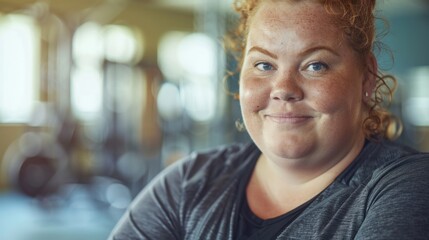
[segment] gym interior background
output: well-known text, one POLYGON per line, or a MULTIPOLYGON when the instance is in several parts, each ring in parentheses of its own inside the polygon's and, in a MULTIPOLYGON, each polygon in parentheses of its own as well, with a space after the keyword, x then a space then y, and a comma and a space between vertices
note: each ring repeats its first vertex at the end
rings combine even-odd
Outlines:
MULTIPOLYGON (((248 141, 247 133, 236 130, 236 122, 241 122, 238 102, 230 94, 237 90, 237 74, 229 74, 237 67, 233 57, 223 49, 223 36, 230 31, 236 18, 231 10, 231 0, 72 0, 0 0, 0 217, 0 239, 30 240, 105 239, 134 196, 163 168, 193 151, 237 141, 248 141)), ((393 60, 387 50, 377 55, 383 69, 399 76, 399 88, 390 109, 403 120, 403 135, 397 140, 424 151, 429 151, 429 33, 429 1, 384 0, 378 2, 382 17, 390 22, 390 32, 382 39, 394 56, 393 60)), ((380 29, 384 22, 379 21, 380 29)))

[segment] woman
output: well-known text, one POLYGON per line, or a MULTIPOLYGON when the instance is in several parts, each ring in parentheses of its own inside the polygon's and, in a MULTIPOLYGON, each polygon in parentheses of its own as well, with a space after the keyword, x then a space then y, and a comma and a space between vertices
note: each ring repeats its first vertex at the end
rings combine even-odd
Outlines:
POLYGON ((245 126, 254 143, 226 146, 209 151, 192 155, 161 173, 139 196, 111 235, 111 239, 426 239, 429 235, 429 155, 390 142, 387 129, 394 122, 392 117, 380 107, 388 77, 378 73, 377 63, 372 51, 374 44, 374 15, 375 0, 356 1, 352 0, 236 0, 235 7, 242 16, 239 31, 242 54, 239 97, 245 126))

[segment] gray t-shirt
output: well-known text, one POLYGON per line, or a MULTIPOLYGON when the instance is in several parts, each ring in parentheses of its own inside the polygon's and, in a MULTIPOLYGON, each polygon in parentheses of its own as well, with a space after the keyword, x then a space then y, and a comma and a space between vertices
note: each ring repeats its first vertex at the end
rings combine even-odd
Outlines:
MULTIPOLYGON (((406 147, 390 142, 367 142, 363 150, 350 166, 327 188, 322 192, 297 216, 281 230, 276 239, 429 239, 429 154, 419 153, 406 147)), ((138 196, 113 231, 110 238, 115 240, 148 239, 158 240, 181 239, 204 239, 233 240, 236 234, 241 205, 239 200, 244 193, 240 189, 240 180, 252 171, 254 164, 260 153, 256 146, 251 144, 224 146, 205 152, 195 153, 162 171, 138 196)))

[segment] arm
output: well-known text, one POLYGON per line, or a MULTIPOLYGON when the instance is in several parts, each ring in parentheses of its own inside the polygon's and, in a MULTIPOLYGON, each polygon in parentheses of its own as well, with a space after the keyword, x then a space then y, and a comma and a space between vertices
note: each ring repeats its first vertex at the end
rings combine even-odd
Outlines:
POLYGON ((181 239, 181 225, 179 219, 179 203, 181 195, 181 191, 182 165, 175 164, 162 172, 139 194, 123 217, 119 222, 108 239, 115 240, 150 239, 156 240, 161 239, 165 240, 176 239, 181 239))
POLYGON ((427 239, 429 236, 429 159, 427 158, 410 162, 403 162, 402 166, 397 166, 391 169, 380 178, 373 188, 373 192, 368 200, 367 214, 363 223, 357 234, 355 239, 375 239, 379 240, 386 239, 427 239))

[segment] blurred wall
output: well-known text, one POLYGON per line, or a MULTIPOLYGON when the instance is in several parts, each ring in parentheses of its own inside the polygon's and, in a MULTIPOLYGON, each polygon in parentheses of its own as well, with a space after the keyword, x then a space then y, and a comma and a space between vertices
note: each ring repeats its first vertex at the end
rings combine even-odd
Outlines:
MULTIPOLYGON (((411 68, 418 66, 429 66, 429 48, 428 44, 429 40, 429 32, 428 28, 429 24, 429 12, 423 8, 421 9, 415 10, 408 12, 403 12, 399 11, 387 14, 386 16, 390 24, 390 33, 384 38, 384 42, 390 47, 394 55, 394 62, 393 69, 395 73, 402 75, 406 74, 411 68)), ((403 79, 405 85, 407 79, 403 79)))
MULTIPOLYGON (((415 97, 429 99, 429 75, 423 76, 419 80, 415 79, 415 74, 418 69, 429 69, 429 5, 427 4, 409 9, 395 9, 392 11, 380 12, 389 22, 389 32, 382 40, 387 46, 393 55, 393 61, 388 54, 380 56, 379 58, 382 69, 393 74, 398 77, 399 88, 395 94, 394 99, 393 111, 404 121, 404 131, 399 141, 424 151, 429 151, 429 122, 421 126, 415 126, 410 120, 409 111, 410 106, 406 104, 409 99, 415 97)), ((429 117, 429 100, 420 104, 419 108, 414 111, 413 116, 421 119, 429 117)))
MULTIPOLYGON (((191 32, 195 31, 195 15, 192 9, 174 9, 156 4, 156 1, 125 1, 81 0, 59 0, 44 2, 40 2, 33 0, 0 0, 0 16, 9 13, 19 13, 32 16, 39 18, 39 23, 44 24, 43 16, 37 15, 46 12, 56 16, 64 22, 63 30, 67 33, 72 34, 75 29, 80 25, 88 21, 92 21, 97 22, 102 25, 109 24, 117 24, 131 27, 142 33, 144 44, 144 54, 138 65, 145 69, 149 69, 148 74, 151 75, 152 68, 156 68, 157 64, 157 58, 158 44, 164 33, 171 31, 176 31, 191 32)), ((27 127, 23 124, 0 124, 0 163, 8 146, 13 142, 19 138, 27 127)), ((149 137, 154 135, 157 127, 156 114, 156 107, 155 96, 153 94, 157 87, 156 83, 149 83, 145 103, 149 104, 145 109, 145 113, 154 116, 148 120, 143 127, 144 133, 149 137)), ((51 74, 47 70, 52 62, 47 59, 50 53, 46 53, 46 39, 42 39, 42 49, 41 68, 39 90, 40 95, 39 99, 42 101, 50 100, 48 90, 50 84, 46 79, 51 74)), ((0 189, 5 187, 5 177, 4 173, 5 169, 1 169, 1 163, 0 165, 0 189)), ((149 141, 146 139, 148 145, 157 143, 153 140, 149 141)), ((57 98, 67 93, 53 93, 60 96, 53 96, 57 98)), ((65 56, 64 62, 67 62, 67 57, 65 56)), ((46 38, 46 35, 41 37, 46 38)))

